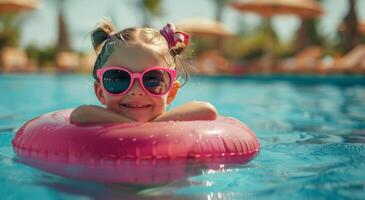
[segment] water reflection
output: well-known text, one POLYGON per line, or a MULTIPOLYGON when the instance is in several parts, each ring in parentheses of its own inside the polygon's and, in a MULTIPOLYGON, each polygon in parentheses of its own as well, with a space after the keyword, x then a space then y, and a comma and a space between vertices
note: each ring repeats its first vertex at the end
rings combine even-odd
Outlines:
POLYGON ((0 170, 7 173, 0 173, 0 194, 10 194, 17 199, 41 196, 52 198, 77 199, 81 198, 90 199, 224 199, 302 199, 306 198, 313 199, 362 199, 365 195, 365 155, 365 85, 347 85, 310 83, 298 84, 282 81, 263 82, 250 80, 210 78, 195 79, 182 88, 173 106, 195 99, 212 102, 218 109, 221 115, 233 116, 244 122, 256 132, 261 144, 260 154, 252 161, 244 165, 232 166, 224 170, 212 172, 203 170, 197 166, 193 166, 188 169, 193 173, 182 179, 177 180, 166 185, 144 187, 118 184, 114 185, 107 185, 69 180, 47 174, 14 161, 11 145, 14 127, 18 127, 27 120, 42 113, 75 106, 86 103, 97 104, 89 83, 84 77, 70 76, 55 77, 38 75, 15 78, 0 78, 0 90, 4 95, 0 99, 0 170), (41 85, 42 91, 35 90, 41 85))

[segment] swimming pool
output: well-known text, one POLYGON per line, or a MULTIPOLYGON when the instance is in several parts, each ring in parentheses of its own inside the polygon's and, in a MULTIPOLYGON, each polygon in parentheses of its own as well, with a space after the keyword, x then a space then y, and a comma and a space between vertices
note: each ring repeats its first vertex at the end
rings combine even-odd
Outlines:
POLYGON ((194 77, 181 91, 173 106, 195 99, 212 102, 218 109, 221 115, 233 116, 244 122, 256 132, 261 144, 260 154, 252 161, 244 165, 237 166, 217 172, 203 171, 198 175, 157 187, 143 187, 123 185, 106 185, 95 183, 70 180, 49 174, 18 163, 14 158, 11 142, 15 130, 26 121, 38 115, 55 110, 74 107, 80 104, 98 104, 92 89, 92 82, 89 76, 73 75, 0 75, 0 199, 112 199, 124 197, 129 199, 160 198, 189 199, 337 199, 365 199, 365 77, 284 77, 280 76, 262 77, 194 77))

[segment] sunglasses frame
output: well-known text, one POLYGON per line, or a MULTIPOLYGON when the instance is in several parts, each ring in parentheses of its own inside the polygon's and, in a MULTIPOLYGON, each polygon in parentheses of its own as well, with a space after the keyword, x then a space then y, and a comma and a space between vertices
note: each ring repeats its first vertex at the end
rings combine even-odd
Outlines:
POLYGON ((101 85, 102 89, 110 95, 115 96, 120 96, 125 94, 129 92, 133 85, 136 78, 138 79, 140 85, 144 91, 148 94, 152 96, 162 96, 169 92, 170 88, 171 88, 172 84, 176 77, 176 70, 164 67, 153 67, 147 68, 141 72, 139 73, 134 73, 124 67, 118 66, 107 66, 101 68, 97 70, 97 77, 101 85), (143 76, 148 72, 152 71, 155 70, 161 70, 165 71, 169 74, 170 78, 169 86, 165 93, 159 94, 154 94, 148 91, 145 87, 143 83, 143 76), (116 94, 114 94, 108 91, 104 86, 103 80, 103 76, 105 72, 109 71, 110 70, 118 70, 126 72, 130 75, 131 79, 128 88, 124 91, 120 93, 116 94))

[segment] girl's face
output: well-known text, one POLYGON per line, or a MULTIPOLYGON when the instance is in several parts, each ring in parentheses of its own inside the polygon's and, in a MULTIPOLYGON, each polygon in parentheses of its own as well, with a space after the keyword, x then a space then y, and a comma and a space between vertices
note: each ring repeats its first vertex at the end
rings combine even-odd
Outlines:
MULTIPOLYGON (((137 79, 135 79, 133 85, 127 93, 123 95, 113 96, 102 90, 100 83, 95 82, 95 91, 96 95, 102 104, 106 105, 106 108, 110 110, 118 113, 126 117, 135 121, 142 122, 150 121, 162 114, 166 109, 168 104, 170 104, 175 97, 179 86, 178 81, 174 82, 170 90, 167 94, 160 96, 152 96, 145 92, 137 79)), ((151 50, 139 44, 134 45, 130 45, 115 49, 111 56, 107 60, 103 67, 110 66, 119 66, 128 69, 131 73, 141 72, 150 67, 169 67, 166 61, 161 56, 157 55, 151 50)))

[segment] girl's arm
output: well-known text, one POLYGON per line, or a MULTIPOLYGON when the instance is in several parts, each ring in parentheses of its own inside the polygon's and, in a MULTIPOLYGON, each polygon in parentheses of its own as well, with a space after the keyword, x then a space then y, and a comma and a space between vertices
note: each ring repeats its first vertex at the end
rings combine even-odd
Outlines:
POLYGON ((217 118, 217 111, 215 107, 211 104, 207 102, 192 101, 177 107, 159 116, 152 121, 184 121, 203 120, 213 120, 217 118))
POLYGON ((130 122, 134 122, 134 121, 130 119, 112 111, 106 110, 105 108, 97 106, 91 105, 82 105, 73 110, 70 116, 70 122, 73 123, 113 123, 130 122))
MULTIPOLYGON (((182 105, 175 108, 170 111, 164 113, 153 120, 157 122, 160 121, 182 121, 205 120, 213 120, 217 118, 217 112, 214 106, 206 102, 193 101, 182 105)), ((91 105, 82 105, 73 110, 70 116, 70 123, 113 123, 134 122, 133 120, 112 111, 110 111, 102 107, 91 105)))

